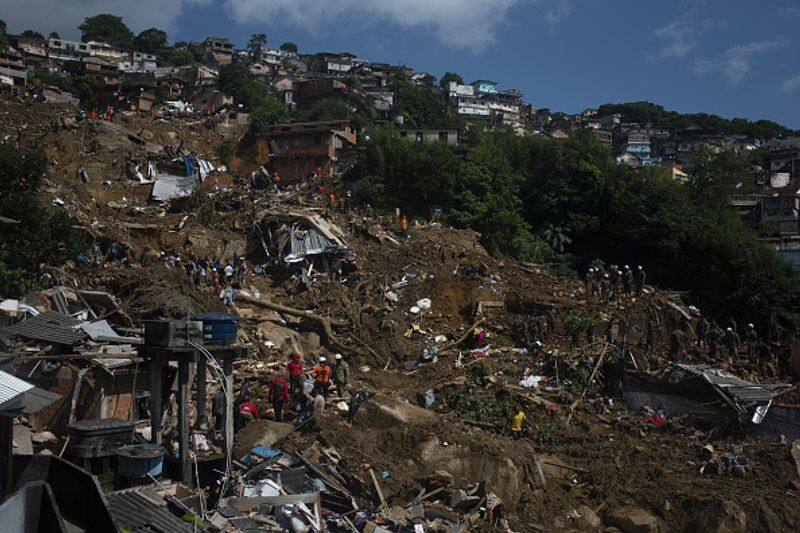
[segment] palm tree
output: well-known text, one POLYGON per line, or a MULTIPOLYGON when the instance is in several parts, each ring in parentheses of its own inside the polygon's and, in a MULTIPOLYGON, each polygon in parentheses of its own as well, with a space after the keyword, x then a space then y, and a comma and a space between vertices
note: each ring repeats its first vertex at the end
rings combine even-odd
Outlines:
POLYGON ((552 249, 559 253, 563 253, 565 250, 565 246, 572 243, 572 239, 568 234, 568 230, 562 226, 555 226, 551 224, 548 224, 543 231, 542 235, 545 241, 550 245, 552 249))

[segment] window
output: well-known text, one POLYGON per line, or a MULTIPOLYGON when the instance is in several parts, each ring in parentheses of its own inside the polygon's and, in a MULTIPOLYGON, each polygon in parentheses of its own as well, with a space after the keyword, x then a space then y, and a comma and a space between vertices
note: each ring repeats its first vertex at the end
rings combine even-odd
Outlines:
POLYGON ((440 131, 438 137, 440 139, 438 140, 447 142, 448 140, 448 132, 444 131, 440 131))

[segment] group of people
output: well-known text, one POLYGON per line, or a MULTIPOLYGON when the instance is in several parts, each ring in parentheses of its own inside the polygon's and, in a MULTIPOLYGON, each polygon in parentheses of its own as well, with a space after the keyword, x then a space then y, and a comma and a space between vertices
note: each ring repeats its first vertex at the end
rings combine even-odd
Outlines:
POLYGON ((246 275, 246 262, 244 257, 235 256, 232 260, 227 261, 216 258, 212 259, 204 258, 197 259, 192 257, 186 262, 185 267, 188 277, 195 287, 211 287, 218 289, 232 285, 234 283, 243 283, 246 275))
POLYGON ((602 302, 606 304, 623 296, 642 296, 646 279, 646 273, 641 265, 632 270, 627 264, 621 269, 613 263, 606 271, 598 267, 590 267, 585 278, 585 288, 588 298, 600 298, 602 302))
POLYGON ((555 331, 558 317, 558 313, 555 306, 549 306, 547 308, 529 316, 527 323, 527 328, 524 321, 520 319, 515 320, 512 325, 512 335, 518 346, 527 348, 531 353, 535 353, 540 350, 544 343, 555 331))
MULTIPOLYGON (((277 375, 268 382, 267 399, 273 408, 275 421, 284 421, 286 412, 291 410, 299 414, 305 413, 320 415, 324 409, 326 400, 334 388, 338 398, 343 400, 349 397, 350 370, 348 362, 337 352, 330 363, 325 355, 319 357, 316 365, 310 368, 305 367, 301 354, 294 352, 290 357, 286 367, 286 374, 277 375), (306 391, 306 382, 313 379, 313 389, 306 391)), ((259 417, 258 409, 251 400, 249 390, 244 394, 240 394, 240 401, 236 401, 240 419, 247 420, 259 417)))

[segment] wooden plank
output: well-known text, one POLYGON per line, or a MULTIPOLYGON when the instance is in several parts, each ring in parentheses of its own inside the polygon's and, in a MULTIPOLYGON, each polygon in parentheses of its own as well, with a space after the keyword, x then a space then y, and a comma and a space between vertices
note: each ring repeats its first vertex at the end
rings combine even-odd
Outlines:
POLYGON ((383 493, 374 470, 373 468, 369 468, 369 474, 373 483, 375 489, 380 501, 382 511, 385 512, 388 510, 387 504, 383 493))
POLYGON ((179 364, 179 388, 178 392, 179 412, 179 446, 181 473, 181 477, 184 483, 188 486, 193 486, 193 479, 190 464, 190 451, 189 444, 190 432, 188 412, 189 394, 189 363, 182 360, 179 364))
POLYGON ((160 357, 154 357, 150 362, 150 401, 151 441, 154 444, 161 444, 162 414, 162 375, 163 363, 160 357))

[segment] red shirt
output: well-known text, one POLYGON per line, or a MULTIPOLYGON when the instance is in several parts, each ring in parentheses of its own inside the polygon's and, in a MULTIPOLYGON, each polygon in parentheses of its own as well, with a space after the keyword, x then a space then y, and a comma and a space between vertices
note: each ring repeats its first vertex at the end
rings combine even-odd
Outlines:
POLYGON ((289 377, 302 377, 303 367, 301 362, 292 360, 288 364, 289 377))
POLYGON ((258 411, 256 407, 253 403, 248 401, 241 404, 240 407, 240 414, 251 414, 254 418, 258 418, 258 411))

